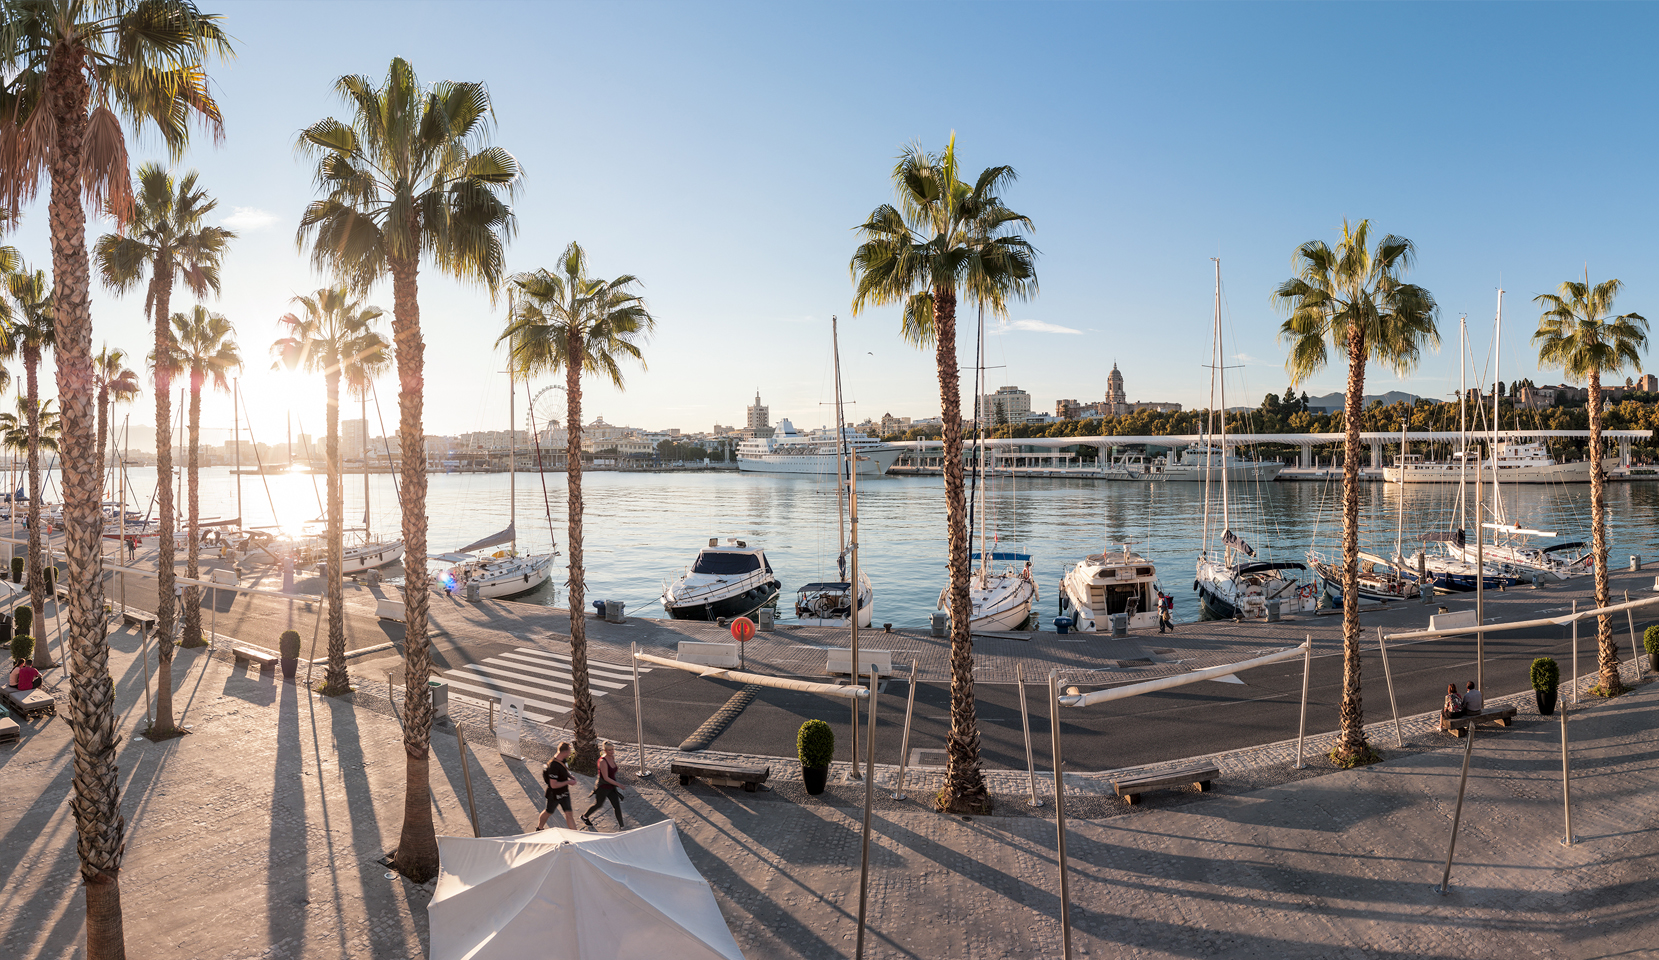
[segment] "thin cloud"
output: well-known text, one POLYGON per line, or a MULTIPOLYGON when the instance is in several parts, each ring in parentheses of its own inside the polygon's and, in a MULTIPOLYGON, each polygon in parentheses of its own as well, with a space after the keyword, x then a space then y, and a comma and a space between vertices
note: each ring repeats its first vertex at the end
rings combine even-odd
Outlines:
POLYGON ((999 321, 996 327, 990 332, 994 335, 999 335, 1015 332, 1025 332, 1082 335, 1084 331, 1064 326, 1031 319, 1024 319, 1011 321, 999 321))
POLYGON ((221 221, 223 225, 234 229, 248 231, 256 231, 269 226, 277 222, 278 218, 275 214, 253 207, 235 207, 232 214, 221 221))

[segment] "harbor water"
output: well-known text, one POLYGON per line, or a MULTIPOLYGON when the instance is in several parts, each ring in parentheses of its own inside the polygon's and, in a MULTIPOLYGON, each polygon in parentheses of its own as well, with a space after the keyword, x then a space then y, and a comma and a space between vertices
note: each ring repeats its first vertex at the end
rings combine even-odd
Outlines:
MULTIPOLYGON (((739 538, 764 547, 783 588, 779 618, 792 616, 794 590, 810 581, 835 579, 840 544, 834 483, 830 478, 703 472, 622 473, 603 471, 584 474, 587 597, 624 601, 630 616, 663 617, 659 596, 666 580, 679 575, 710 537, 739 538)), ((1030 553, 1041 597, 1036 610, 1045 626, 1056 614, 1059 581, 1070 563, 1124 543, 1156 563, 1163 589, 1175 596, 1177 621, 1198 618, 1192 578, 1206 530, 1204 484, 998 478, 986 490, 986 539, 993 549, 1030 553)), ((943 480, 938 477, 886 477, 859 480, 860 564, 874 585, 874 622, 907 627, 926 626, 946 579, 943 480)), ((1335 554, 1340 530, 1340 481, 1232 485, 1227 493, 1231 527, 1265 559, 1303 561, 1309 546, 1335 554)), ((429 477, 429 552, 448 552, 506 527, 509 519, 508 474, 433 474, 429 477)), ((1418 533, 1448 529, 1456 512, 1456 486, 1366 484, 1361 488, 1362 550, 1392 556, 1397 534, 1408 544, 1418 533)), ((524 601, 562 606, 567 560, 564 474, 550 473, 543 479, 533 472, 516 476, 518 550, 539 553, 556 541, 561 554, 548 585, 524 601)), ((279 526, 292 532, 323 516, 324 480, 319 474, 241 477, 241 515, 247 527, 279 526)), ((1589 540, 1589 484, 1504 488, 1501 499, 1508 521, 1572 539, 1589 540)), ((1623 569, 1630 554, 1659 560, 1659 483, 1609 484, 1611 565, 1623 569)), ((201 507, 203 518, 238 516, 237 478, 220 466, 202 470, 201 507)), ((370 525, 377 535, 398 536, 398 508, 392 475, 370 476, 370 525)), ((154 470, 130 469, 128 501, 140 512, 152 509, 154 470)), ((347 527, 359 526, 364 514, 363 476, 344 478, 347 527)), ((1210 541, 1220 540, 1220 490, 1210 490, 1210 541)), ((1472 489, 1467 508, 1472 529, 1474 505, 1472 489)))

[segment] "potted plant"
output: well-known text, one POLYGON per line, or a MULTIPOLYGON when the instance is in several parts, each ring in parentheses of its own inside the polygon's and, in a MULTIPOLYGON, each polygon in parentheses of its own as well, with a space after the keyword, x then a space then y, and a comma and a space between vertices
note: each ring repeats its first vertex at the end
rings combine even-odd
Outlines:
POLYGON ((19 634, 31 634, 34 611, 30 605, 24 605, 17 608, 15 612, 15 622, 14 633, 19 634))
POLYGON ((10 640, 10 653, 15 665, 20 664, 33 656, 35 642, 33 637, 26 634, 18 634, 10 640))
POLYGON ((819 795, 824 792, 827 782, 830 764, 835 753, 835 734, 830 725, 822 720, 812 719, 802 724, 799 730, 797 740, 798 753, 807 792, 811 795, 819 795))
POLYGON ((1649 657, 1649 665, 1652 670, 1659 674, 1659 623, 1648 627, 1644 632, 1643 640, 1644 646, 1649 657))
POLYGON ((24 575, 25 559, 21 556, 12 556, 10 565, 12 581, 16 583, 22 583, 24 575))
POLYGON ((1556 706, 1559 677, 1559 668, 1554 658, 1542 657, 1534 660, 1531 666, 1531 681, 1540 715, 1548 716, 1553 714, 1556 706))
POLYGON ((279 642, 279 653, 281 669, 284 679, 291 680, 295 678, 301 643, 301 636, 296 630, 286 630, 281 635, 279 642))

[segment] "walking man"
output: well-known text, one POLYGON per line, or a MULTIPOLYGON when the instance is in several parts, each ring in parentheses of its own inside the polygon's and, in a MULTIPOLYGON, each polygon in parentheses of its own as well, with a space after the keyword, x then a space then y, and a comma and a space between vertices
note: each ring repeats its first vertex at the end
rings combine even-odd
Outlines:
POLYGON ((1159 633, 1174 632, 1175 628, 1172 620, 1173 610, 1173 596, 1160 592, 1158 597, 1159 615, 1159 633))
POLYGON ((567 828, 573 831, 577 829, 574 817, 570 789, 576 783, 565 763, 574 749, 569 742, 561 742, 554 757, 548 761, 543 770, 543 777, 546 788, 547 805, 538 820, 537 830, 545 829, 550 816, 556 806, 562 809, 567 828))

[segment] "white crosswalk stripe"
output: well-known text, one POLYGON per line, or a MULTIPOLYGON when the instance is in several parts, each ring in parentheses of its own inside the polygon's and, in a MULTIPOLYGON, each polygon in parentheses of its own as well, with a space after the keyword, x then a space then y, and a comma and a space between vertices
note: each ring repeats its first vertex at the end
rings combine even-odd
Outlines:
MULTIPOLYGON (((569 711, 574 704, 570 657, 526 646, 475 663, 463 665, 443 672, 442 677, 457 694, 483 698, 495 698, 504 694, 524 698, 527 719, 545 723, 569 711)), ((632 684, 632 667, 589 660, 589 689, 595 700, 613 691, 628 690, 632 684)), ((640 674, 648 673, 650 668, 640 667, 640 674)))

